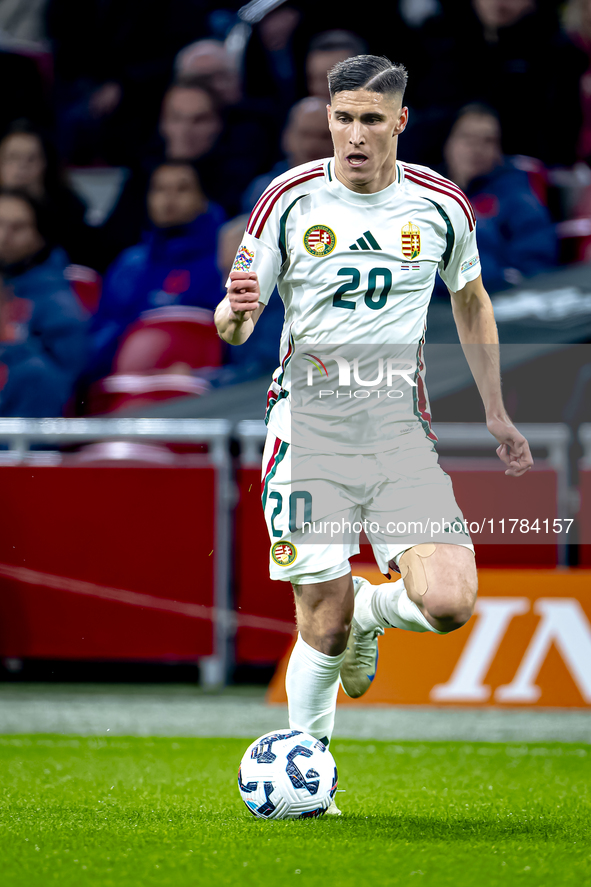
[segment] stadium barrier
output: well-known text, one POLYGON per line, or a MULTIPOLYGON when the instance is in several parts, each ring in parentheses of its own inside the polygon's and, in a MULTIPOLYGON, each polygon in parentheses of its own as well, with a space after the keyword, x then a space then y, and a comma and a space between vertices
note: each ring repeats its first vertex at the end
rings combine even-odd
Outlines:
POLYGON ((10 449, 0 455, 4 507, 0 519, 0 652, 6 658, 199 660, 203 683, 214 685, 225 681, 230 664, 235 617, 230 605, 231 513, 233 495, 229 446, 230 423, 223 420, 106 419, 0 419, 0 442, 8 442, 10 449), (197 443, 206 445, 207 452, 183 456, 149 443, 164 441, 179 447, 197 443), (78 454, 28 450, 31 444, 66 446, 93 443, 78 454))
MULTIPOLYGON (((289 585, 269 580, 267 538, 260 502, 260 457, 266 430, 262 421, 239 422, 234 432, 241 444, 241 461, 232 478, 230 452, 231 423, 216 420, 75 419, 69 420, 0 420, 0 441, 7 441, 12 449, 0 453, 5 500, 0 539, 0 656, 59 658, 67 650, 67 658, 118 658, 200 660, 204 683, 216 684, 227 674, 234 655, 238 663, 274 664, 283 657, 294 635, 293 603, 289 585), (68 445, 94 442, 76 454, 29 450, 29 444, 68 445), (205 443, 209 452, 183 455, 153 444, 164 441, 178 445, 205 443), (235 599, 231 604, 231 577, 235 599)), ((537 425, 522 428, 541 458, 532 473, 516 482, 506 477, 498 460, 475 455, 495 445, 484 425, 436 425, 444 466, 450 471, 464 515, 497 519, 510 494, 521 518, 540 510, 560 520, 569 516, 568 461, 569 432, 565 426, 537 425)), ((496 545, 489 541, 476 546, 503 567, 509 564, 556 566, 561 550, 556 544, 496 545)), ((354 571, 374 570, 369 545, 363 545, 354 571)))

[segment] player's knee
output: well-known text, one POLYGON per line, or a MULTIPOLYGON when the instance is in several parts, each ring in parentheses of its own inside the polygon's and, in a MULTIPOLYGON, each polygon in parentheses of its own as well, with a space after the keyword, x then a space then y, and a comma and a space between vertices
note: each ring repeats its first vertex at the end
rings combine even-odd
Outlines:
POLYGON ((449 632, 456 630, 466 624, 470 618, 473 612, 473 607, 465 605, 451 605, 441 604, 429 608, 428 613, 431 617, 435 625, 440 631, 449 632))
POLYGON ((348 640, 350 627, 336 627, 332 629, 325 627, 319 630, 309 626, 307 627, 300 625, 300 632, 303 639, 312 647, 322 653, 328 656, 336 656, 342 653, 346 648, 348 640))
POLYGON ((466 584, 461 587, 438 594, 428 595, 424 603, 426 612, 437 629, 446 632, 451 632, 465 625, 473 614, 476 597, 476 588, 472 588, 471 585, 466 584))
POLYGON ((338 655, 334 651, 341 652, 346 646, 348 639, 351 626, 351 619, 341 618, 340 619, 329 622, 323 626, 320 631, 322 647, 324 652, 328 655, 338 655))

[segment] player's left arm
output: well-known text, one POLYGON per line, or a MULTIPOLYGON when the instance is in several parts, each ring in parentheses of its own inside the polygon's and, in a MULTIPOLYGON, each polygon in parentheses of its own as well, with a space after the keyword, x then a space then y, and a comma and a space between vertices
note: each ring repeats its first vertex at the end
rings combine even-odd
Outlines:
POLYGON ((523 475, 533 466, 533 460, 527 440, 516 428, 511 421, 504 406, 501 389, 498 333, 492 304, 479 275, 457 292, 450 291, 453 315, 466 358, 484 404, 487 427, 499 443, 497 454, 507 466, 506 475, 517 477, 523 475))

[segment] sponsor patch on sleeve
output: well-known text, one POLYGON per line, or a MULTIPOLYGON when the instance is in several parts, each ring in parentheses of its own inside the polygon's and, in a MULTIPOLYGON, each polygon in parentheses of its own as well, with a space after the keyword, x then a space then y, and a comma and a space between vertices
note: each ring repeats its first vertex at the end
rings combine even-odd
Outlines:
POLYGON ((461 269, 460 270, 462 274, 472 267, 478 264, 480 260, 479 259, 479 254, 477 253, 472 257, 461 265, 461 269))
POLYGON ((239 249, 233 265, 232 270, 237 271, 248 271, 250 268, 254 259, 255 255, 254 251, 249 250, 244 244, 239 249))

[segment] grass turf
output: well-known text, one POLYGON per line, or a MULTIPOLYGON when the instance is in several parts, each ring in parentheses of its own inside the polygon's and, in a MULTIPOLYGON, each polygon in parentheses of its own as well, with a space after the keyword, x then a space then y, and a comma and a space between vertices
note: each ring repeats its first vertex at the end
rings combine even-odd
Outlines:
POLYGON ((522 884, 550 886, 591 884, 590 812, 591 746, 561 744, 409 743, 335 741, 331 747, 339 766, 340 784, 348 793, 336 795, 344 816, 293 822, 266 822, 253 818, 241 802, 236 785, 236 768, 249 739, 89 738, 34 735, 0 737, 0 881, 4 887, 36 887, 40 885, 121 887, 163 885, 327 885, 450 885, 462 887, 522 884))

